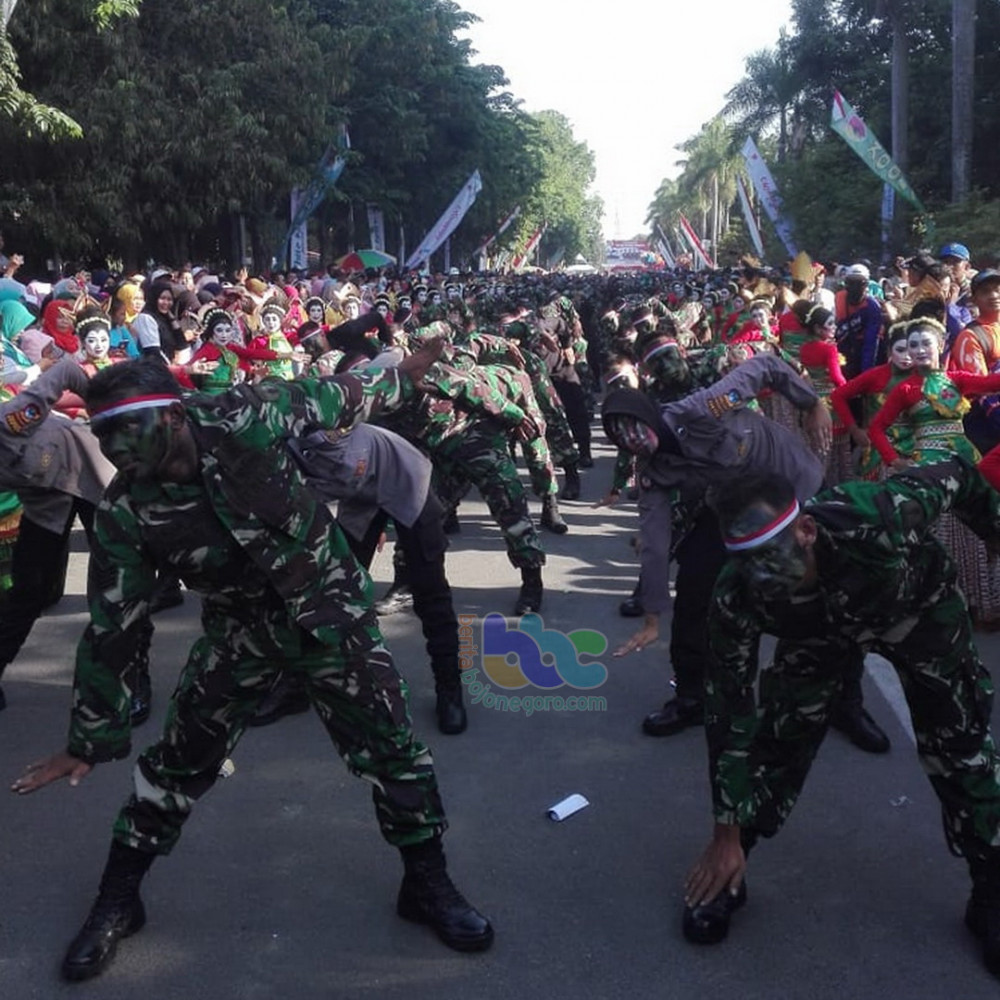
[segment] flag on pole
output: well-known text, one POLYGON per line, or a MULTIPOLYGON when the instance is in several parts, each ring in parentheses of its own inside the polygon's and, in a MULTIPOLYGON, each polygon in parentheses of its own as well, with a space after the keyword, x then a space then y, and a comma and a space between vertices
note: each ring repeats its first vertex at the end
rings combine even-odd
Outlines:
POLYGON ((748 136, 742 150, 742 154, 745 160, 748 173, 762 205, 775 228, 790 257, 796 257, 797 251, 790 225, 782 216, 781 209, 782 205, 779 192, 772 176, 765 162, 761 156, 752 138, 748 136))
POLYGON ((710 258, 708 254, 690 223, 683 214, 678 213, 681 227, 697 257, 701 259, 703 268, 715 269, 715 262, 710 258))
POLYGON ((662 238, 657 238, 656 245, 659 253, 668 268, 674 268, 676 263, 672 253, 662 238))
POLYGON ((521 210, 521 206, 517 205, 500 224, 497 229, 475 252, 472 256, 479 256, 485 253, 486 251, 497 238, 504 233, 520 214, 521 210))
POLYGON ((476 169, 442 215, 423 239, 418 247, 405 262, 406 269, 415 268, 426 262, 432 255, 456 229, 482 189, 481 173, 476 169))
POLYGON ((279 252, 275 255, 279 260, 284 258, 292 241, 303 247, 305 240, 305 227, 309 218, 324 199, 329 188, 336 184, 346 165, 345 153, 350 149, 350 139, 346 127, 342 126, 335 141, 330 144, 317 165, 313 178, 304 189, 297 189, 292 192, 291 221, 279 252))
POLYGON ((737 177, 737 188, 743 214, 753 243, 759 258, 763 260, 764 252, 762 237, 751 207, 748 194, 742 177, 737 177))
POLYGON ((518 271, 525 265, 539 243, 547 227, 545 222, 535 230, 522 252, 516 255, 512 262, 512 269, 518 271))
POLYGON ((850 104, 835 89, 831 113, 831 126, 880 179, 913 204, 919 212, 925 213, 926 209, 894 161, 850 104))

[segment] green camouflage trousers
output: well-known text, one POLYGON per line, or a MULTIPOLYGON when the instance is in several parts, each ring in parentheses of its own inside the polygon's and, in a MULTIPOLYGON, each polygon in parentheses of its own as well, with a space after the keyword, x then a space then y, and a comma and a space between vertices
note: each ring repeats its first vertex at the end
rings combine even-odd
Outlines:
POLYGON ((434 489, 446 510, 454 510, 471 483, 477 487, 503 534, 510 563, 517 568, 535 568, 545 564, 545 555, 537 530, 530 516, 524 488, 509 450, 507 431, 492 421, 478 421, 460 437, 448 438, 432 455, 435 468, 434 489))
POLYGON ((175 844, 196 800, 213 786, 223 760, 232 753, 255 710, 282 674, 298 674, 304 679, 312 704, 350 771, 371 783, 376 814, 384 838, 396 847, 419 843, 440 834, 447 827, 429 750, 413 736, 407 705, 407 690, 375 625, 358 628, 340 648, 324 646, 300 628, 291 629, 284 658, 254 655, 210 633, 196 641, 171 701, 162 739, 139 756, 134 775, 134 790, 113 824, 115 839, 149 853, 168 854, 175 844))
MULTIPOLYGON (((884 633, 865 647, 886 657, 896 669, 910 710, 919 759, 941 803, 949 845, 956 854, 974 857, 1000 845, 1000 762, 989 727, 994 687, 973 643, 970 620, 964 599, 953 584, 940 587, 938 600, 926 606, 919 616, 902 620, 889 634, 884 633)), ((773 665, 760 676, 761 719, 751 750, 752 789, 728 789, 733 801, 740 801, 741 824, 767 837, 775 834, 791 811, 827 728, 829 713, 841 690, 844 664, 857 655, 852 643, 834 638, 779 640, 773 665)))

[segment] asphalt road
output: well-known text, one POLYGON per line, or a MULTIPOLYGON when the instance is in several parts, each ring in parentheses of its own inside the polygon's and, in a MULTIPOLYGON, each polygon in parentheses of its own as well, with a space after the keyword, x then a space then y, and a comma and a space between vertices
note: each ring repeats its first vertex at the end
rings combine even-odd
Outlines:
MULTIPOLYGON (((844 1000, 995 998, 999 985, 980 965, 977 946, 961 922, 968 886, 965 866, 945 850, 938 807, 917 763, 891 671, 873 659, 866 685, 869 707, 894 739, 890 755, 867 757, 831 733, 787 829, 756 850, 749 869, 749 902, 722 946, 693 948, 680 937, 681 879, 711 831, 704 738, 697 729, 663 741, 642 736, 638 722, 668 694, 665 642, 622 661, 600 656, 609 673, 587 711, 503 711, 481 689, 464 736, 440 737, 433 724, 433 688, 416 618, 406 613, 382 620, 389 643, 411 687, 415 725, 433 747, 451 827, 445 841, 453 876, 466 895, 495 921, 494 949, 483 955, 452 954, 429 931, 396 918, 393 908, 402 866, 377 831, 366 785, 347 774, 311 713, 248 733, 234 754, 236 771, 200 802, 174 855, 157 861, 143 886, 149 921, 142 933, 124 943, 112 968, 96 982, 69 987, 57 978, 61 954, 87 914, 105 858, 113 816, 130 786, 129 765, 103 764, 76 790, 62 784, 25 798, 0 796, 0 995, 6 1000, 92 995, 107 1000, 252 1000, 256 998, 426 998, 435 1000, 638 997, 844 1000), (547 819, 546 809, 572 792, 583 794, 591 805, 560 824, 547 819)), ((572 532, 544 538, 549 554, 543 619, 547 630, 603 632, 613 650, 636 623, 617 617, 617 603, 633 586, 635 508, 592 509, 610 480, 611 452, 599 449, 597 467, 585 474, 583 502, 562 505, 572 532)), ((42 619, 3 681, 10 707, 0 715, 0 767, 9 784, 27 762, 60 748, 66 731, 74 643, 85 622, 82 554, 77 554, 66 599, 42 619)), ((518 581, 481 501, 466 501, 448 565, 459 613, 476 616, 474 636, 485 614, 510 612, 518 581)), ((136 733, 137 750, 154 738, 180 665, 198 628, 198 601, 189 595, 184 606, 156 617, 153 718, 136 733)), ((996 662, 1000 639, 980 635, 985 662, 996 662)), ((391 558, 383 552, 374 570, 380 582, 391 576, 391 558)))

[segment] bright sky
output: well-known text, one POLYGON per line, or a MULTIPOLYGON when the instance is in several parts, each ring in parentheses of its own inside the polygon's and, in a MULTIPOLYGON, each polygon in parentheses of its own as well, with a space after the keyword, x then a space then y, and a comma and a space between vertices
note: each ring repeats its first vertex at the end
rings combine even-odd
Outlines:
POLYGON ((790 21, 790 0, 757 0, 743 5, 730 0, 702 0, 690 3, 666 0, 457 0, 460 7, 482 19, 469 33, 477 63, 502 65, 510 82, 509 89, 529 113, 553 108, 570 119, 576 139, 586 142, 595 155, 597 174, 595 189, 605 204, 604 230, 606 238, 629 238, 645 231, 646 212, 662 179, 680 173, 674 164, 683 155, 674 148, 694 134, 723 107, 725 94, 743 75, 745 56, 776 43, 780 27, 790 21))

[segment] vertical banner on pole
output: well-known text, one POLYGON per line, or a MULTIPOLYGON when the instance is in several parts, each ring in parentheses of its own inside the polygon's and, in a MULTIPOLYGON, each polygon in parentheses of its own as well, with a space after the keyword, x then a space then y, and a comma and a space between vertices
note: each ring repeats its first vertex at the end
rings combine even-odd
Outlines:
POLYGON ((795 245, 791 227, 781 212, 782 204, 779 192, 769 169, 760 154, 752 138, 748 137, 742 149, 742 154, 746 163, 747 171, 762 204, 790 257, 795 257, 798 251, 795 245))
POLYGON ((415 268, 427 261, 430 257, 456 229, 482 189, 482 181, 478 169, 476 169, 432 228, 424 237, 417 249, 405 262, 405 268, 410 269, 415 268))
POLYGON ((369 232, 369 248, 385 253, 385 236, 384 213, 374 204, 368 203, 366 207, 369 232))
MULTIPOLYGON (((303 270, 307 269, 308 229, 307 217, 302 219, 298 226, 291 230, 289 240, 289 267, 298 270, 303 270)), ((294 221, 299 215, 304 190, 295 187, 290 194, 290 218, 294 221)))
POLYGON ((744 218, 759 259, 764 260, 764 251, 761 233, 756 219, 753 214, 749 200, 749 196, 742 178, 738 176, 737 181, 738 194, 744 218))
POLYGON ((679 219, 681 228, 697 257, 701 259, 703 268, 714 269, 716 265, 714 261, 708 254, 690 223, 683 214, 679 214, 679 219))

